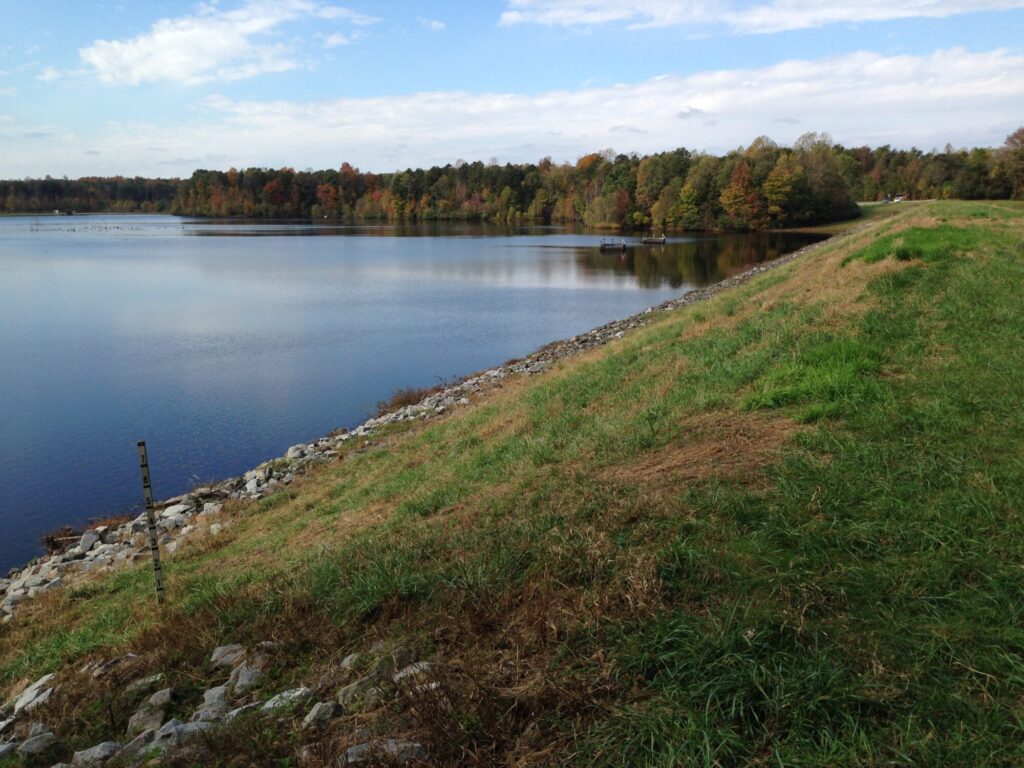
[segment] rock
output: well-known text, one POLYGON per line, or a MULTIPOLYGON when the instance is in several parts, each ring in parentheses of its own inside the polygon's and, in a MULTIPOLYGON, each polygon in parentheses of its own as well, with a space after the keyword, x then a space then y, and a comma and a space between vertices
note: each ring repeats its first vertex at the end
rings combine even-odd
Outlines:
POLYGON ((237 664, 244 658, 246 651, 245 647, 239 644, 229 644, 231 645, 220 646, 213 651, 210 662, 214 666, 233 667, 237 664))
POLYGON ((150 748, 156 738, 157 729, 153 728, 145 731, 137 736, 122 749, 119 756, 121 760, 126 763, 130 763, 134 758, 150 748))
POLYGON ((17 752, 20 757, 25 760, 41 755, 56 747, 58 743, 57 737, 52 733, 47 732, 31 738, 25 741, 17 748, 17 752))
POLYGON ((254 702, 237 708, 232 710, 225 715, 223 719, 223 723, 229 723, 238 717, 253 711, 261 709, 263 705, 261 702, 254 702))
POLYGON ((39 722, 35 722, 30 725, 28 732, 28 738, 32 738, 43 734, 52 732, 51 728, 43 723, 39 722))
POLYGON ((127 728, 126 733, 129 737, 133 737, 151 730, 158 729, 163 722, 164 716, 164 709, 156 709, 142 708, 136 712, 130 717, 127 728))
POLYGON ((0 736, 5 735, 13 726, 16 722, 14 718, 0 720, 0 736))
POLYGON ((345 756, 345 765, 356 765, 370 762, 376 757, 383 757, 395 764, 406 764, 414 760, 427 760, 427 752, 419 743, 390 739, 368 742, 354 746, 348 749, 345 756))
POLYGON ((30 686, 17 698, 14 704, 13 714, 16 718, 21 712, 28 712, 47 701, 52 693, 53 689, 46 687, 49 682, 54 679, 55 675, 51 673, 45 675, 30 686))
POLYGON ((260 483, 255 477, 246 482, 245 489, 246 493, 255 493, 259 488, 260 483))
POLYGON ((78 546, 81 552, 86 553, 90 551, 94 545, 100 542, 101 536, 95 531, 90 530, 85 532, 82 536, 78 546))
POLYGON ((347 656, 340 662, 339 666, 342 670, 347 671, 354 669, 362 656, 357 651, 356 653, 352 653, 347 656))
POLYGON ((97 766, 105 764, 122 750, 122 744, 115 742, 104 742, 89 749, 75 752, 72 761, 72 766, 97 766))
POLYGON ((423 661, 411 664, 401 669, 393 675, 392 679, 396 684, 404 681, 411 682, 416 680, 419 676, 424 675, 432 668, 430 662, 423 661))
POLYGON ((165 707, 171 702, 172 688, 167 688, 153 694, 129 719, 127 730, 127 735, 134 736, 141 734, 148 730, 159 729, 164 720, 165 707))
POLYGON ((1 760, 17 751, 19 746, 19 742, 13 741, 12 742, 0 743, 0 760, 1 760))
POLYGON ((343 711, 341 706, 336 702, 332 701, 316 703, 303 720, 302 725, 303 729, 317 728, 324 725, 340 715, 343 711))
POLYGON ((187 515, 191 510, 191 506, 187 504, 181 504, 175 504, 164 509, 160 514, 160 518, 169 518, 187 515))
POLYGON ((282 713, 295 707, 306 705, 314 699, 314 692, 308 688, 302 687, 288 690, 278 694, 266 702, 261 709, 262 713, 270 715, 282 713))
POLYGON ((204 504, 203 509, 201 513, 203 515, 212 515, 221 512, 223 505, 222 503, 212 502, 208 502, 204 504))
POLYGON ((125 693, 129 694, 133 694, 145 691, 150 689, 164 681, 165 677, 163 673, 156 673, 156 674, 134 681, 125 688, 125 693))
POLYGON ((259 684, 263 678, 263 673, 258 669, 246 663, 242 663, 233 670, 228 683, 228 688, 234 697, 240 696, 259 684))
POLYGON ((157 707, 162 708, 168 705, 171 700, 173 692, 173 688, 165 688, 155 693, 147 700, 146 704, 151 707, 157 707))
POLYGON ((286 458, 290 460, 304 457, 307 451, 306 446, 299 444, 301 445, 296 445, 289 448, 286 454, 286 458))
POLYGON ((204 693, 204 703, 194 714, 191 718, 192 722, 216 722, 222 719, 227 710, 227 701, 226 699, 227 687, 222 685, 208 690, 204 693))
POLYGON ((215 523, 209 526, 209 533, 214 536, 218 536, 222 529, 222 525, 219 523, 215 523))
POLYGON ((338 693, 337 698, 338 703, 346 709, 354 703, 366 697, 367 693, 375 687, 376 683, 376 679, 372 676, 367 676, 356 681, 341 688, 338 693))
POLYGON ((169 748, 180 744, 195 735, 213 727, 213 722, 193 722, 185 724, 175 718, 163 725, 155 734, 150 747, 163 751, 169 748))

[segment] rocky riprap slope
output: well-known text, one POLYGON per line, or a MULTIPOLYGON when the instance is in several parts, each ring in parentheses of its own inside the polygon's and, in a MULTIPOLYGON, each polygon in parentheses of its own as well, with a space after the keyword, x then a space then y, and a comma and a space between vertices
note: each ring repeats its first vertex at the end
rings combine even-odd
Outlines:
MULTIPOLYGON (((456 408, 466 406, 482 393, 499 385, 509 377, 534 375, 548 370, 552 364, 623 337, 627 331, 647 324, 652 316, 698 302, 784 264, 822 246, 823 241, 757 266, 712 285, 689 292, 680 297, 573 337, 547 345, 522 360, 511 361, 428 395, 419 402, 368 420, 351 431, 342 430, 308 444, 291 446, 283 457, 270 460, 239 477, 231 478, 213 487, 204 487, 160 503, 157 523, 163 552, 173 553, 183 538, 217 534, 231 519, 221 519, 220 513, 225 499, 259 499, 290 483, 312 465, 338 460, 342 448, 351 440, 369 437, 381 428, 394 423, 436 418, 456 408)), ((18 605, 39 594, 56 589, 87 574, 120 567, 149 556, 146 518, 145 514, 117 527, 98 527, 85 532, 78 543, 62 553, 33 561, 23 569, 12 571, 7 579, 0 579, 0 621, 9 622, 18 605)))
MULTIPOLYGON (((367 713, 402 695, 443 710, 447 706, 444 688, 436 679, 440 668, 432 662, 420 661, 408 647, 376 645, 366 652, 349 654, 334 670, 306 686, 294 687, 272 693, 264 689, 265 671, 277 651, 274 643, 264 642, 250 648, 235 644, 214 648, 208 664, 216 683, 191 702, 180 698, 161 672, 149 670, 124 686, 124 695, 141 699, 124 732, 88 748, 72 751, 39 716, 59 686, 80 686, 83 679, 99 680, 132 663, 133 655, 85 665, 74 673, 43 676, 0 709, 0 749, 0 760, 11 755, 38 765, 48 764, 47 758, 70 757, 72 766, 131 766, 159 764, 161 756, 173 750, 189 748, 189 759, 201 765, 219 729, 230 728, 243 718, 273 721, 278 726, 303 730, 307 746, 299 749, 298 757, 303 764, 310 764, 314 747, 317 765, 343 766, 386 763, 402 765, 428 759, 427 751, 418 742, 389 737, 372 737, 358 728, 358 719, 341 720, 346 715, 367 713), (187 722, 167 715, 170 708, 190 705, 193 711, 187 722)), ((60 768, 68 763, 56 762, 52 768, 60 768)))

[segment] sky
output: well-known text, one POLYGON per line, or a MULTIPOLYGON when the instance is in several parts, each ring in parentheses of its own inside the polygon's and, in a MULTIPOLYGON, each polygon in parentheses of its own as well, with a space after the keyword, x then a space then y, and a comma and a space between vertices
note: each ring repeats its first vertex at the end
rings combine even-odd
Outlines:
POLYGON ((848 3, 807 0, 357 0, 236 0, 119 2, 0 0, 0 178, 105 175, 184 177, 196 170, 254 167, 337 168, 345 161, 364 171, 382 172, 475 160, 487 162, 571 162, 594 150, 644 154, 681 147, 719 155, 764 135, 786 146, 808 131, 827 132, 837 144, 922 148, 998 146, 1024 122, 1024 0, 862 0, 848 3))

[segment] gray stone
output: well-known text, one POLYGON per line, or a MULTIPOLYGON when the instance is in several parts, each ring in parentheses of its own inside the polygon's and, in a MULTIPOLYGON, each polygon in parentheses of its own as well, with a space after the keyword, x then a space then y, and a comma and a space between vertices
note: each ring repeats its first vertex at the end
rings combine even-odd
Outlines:
POLYGON ((159 728, 163 722, 166 706, 171 702, 172 688, 167 688, 152 694, 135 713, 130 717, 127 729, 127 735, 134 736, 141 734, 148 730, 159 728))
POLYGON ((374 689, 376 684, 376 679, 372 676, 367 676, 343 687, 338 691, 337 700, 342 707, 347 708, 358 701, 363 700, 367 697, 368 693, 374 689))
POLYGON ((191 510, 191 506, 187 504, 175 504, 164 509, 159 515, 163 518, 175 517, 187 514, 191 510))
POLYGON ((129 720, 126 732, 128 736, 133 737, 151 730, 158 729, 163 722, 164 716, 164 710, 144 707, 133 714, 129 720))
POLYGON ((236 697, 242 695, 259 684, 263 678, 263 673, 258 669, 246 663, 242 663, 233 670, 229 680, 228 687, 232 696, 236 697))
POLYGON ((259 486, 259 481, 255 478, 254 478, 246 482, 245 489, 246 493, 254 493, 258 490, 259 486))
POLYGON ((303 706, 309 703, 314 699, 314 692, 308 688, 301 687, 284 691, 278 694, 266 702, 261 709, 262 713, 271 715, 275 714, 282 713, 295 707, 303 706))
POLYGON ((13 727, 16 722, 14 718, 0 720, 0 736, 2 736, 8 732, 13 727))
POLYGON ((51 728, 43 723, 39 722, 35 722, 30 725, 28 732, 28 738, 32 738, 43 734, 52 732, 51 728))
POLYGON ((122 749, 122 744, 115 742, 104 742, 85 750, 75 752, 72 761, 72 766, 98 766, 104 764, 118 754, 122 749))
POLYGON ((171 700, 173 692, 173 688, 165 688, 151 695, 147 701, 146 704, 151 707, 157 707, 162 708, 169 704, 171 700))
POLYGON ((371 762, 375 757, 384 757, 393 763, 406 764, 414 760, 427 760, 427 752, 419 743, 390 739, 368 742, 351 747, 346 751, 345 764, 354 765, 371 762))
POLYGON ((357 652, 355 653, 351 653, 342 660, 339 665, 342 670, 349 671, 355 668, 362 656, 357 652))
POLYGON ((210 722, 192 722, 186 724, 174 718, 165 724, 156 732, 150 747, 157 749, 161 752, 173 746, 177 746, 193 736, 215 726, 210 722))
POLYGON ((81 552, 88 553, 101 539, 100 535, 94 531, 86 531, 82 536, 79 545, 78 545, 81 552))
POLYGON ((26 759, 43 754, 53 748, 58 744, 58 738, 52 733, 44 733, 27 740, 20 745, 17 750, 18 754, 22 759, 26 759))
POLYGON ((286 457, 288 459, 296 459, 304 457, 306 454, 307 450, 306 446, 301 444, 292 446, 287 450, 286 457))
POLYGON ((254 702, 237 708, 230 711, 224 717, 223 722, 228 723, 232 721, 238 717, 250 712, 261 709, 263 705, 262 702, 254 702))
POLYGON ((431 671, 431 663, 424 661, 411 664, 401 669, 393 675, 392 679, 396 683, 400 683, 403 681, 411 682, 431 671))
POLYGON ((209 533, 214 536, 218 536, 222 529, 222 525, 219 523, 215 523, 209 526, 209 533))
POLYGON ((222 511, 223 505, 222 503, 212 502, 208 502, 203 505, 202 515, 207 515, 216 514, 222 511))
POLYGON ((245 647, 239 644, 229 644, 231 645, 220 646, 213 651, 210 662, 214 666, 234 667, 237 664, 244 658, 246 651, 245 647))
POLYGON ((53 689, 46 687, 49 682, 54 679, 55 675, 52 673, 45 675, 30 686, 15 700, 13 714, 16 718, 22 712, 29 712, 49 699, 53 689))
POLYGON ((128 694, 133 694, 151 689, 155 686, 164 681, 165 677, 163 673, 156 673, 156 674, 137 680, 128 685, 124 691, 128 694))
POLYGON ((119 756, 124 761, 130 761, 148 749, 153 743, 156 737, 157 729, 153 728, 145 731, 137 736, 124 747, 119 756))
POLYGON ((334 701, 320 702, 313 706, 302 722, 302 729, 318 728, 324 725, 340 715, 343 711, 340 705, 334 701))
POLYGON ((226 698, 227 686, 218 686, 204 692, 204 703, 194 714, 192 718, 192 722, 216 722, 222 719, 227 710, 227 702, 226 698))
POLYGON ((0 743, 0 760, 16 752, 19 746, 19 742, 13 740, 12 742, 0 743))

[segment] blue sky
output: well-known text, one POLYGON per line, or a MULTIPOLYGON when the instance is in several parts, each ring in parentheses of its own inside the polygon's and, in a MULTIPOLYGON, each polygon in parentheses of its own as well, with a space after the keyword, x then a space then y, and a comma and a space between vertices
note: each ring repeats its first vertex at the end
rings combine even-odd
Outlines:
POLYGON ((107 175, 187 176, 195 167, 337 167, 345 160, 364 170, 384 171, 464 160, 535 161, 546 155, 563 162, 603 148, 644 153, 679 147, 722 153, 764 134, 786 145, 806 131, 826 131, 839 143, 923 147, 997 145, 1024 121, 1024 0, 864 0, 853 4, 807 0, 545 0, 338 2, 327 0, 222 0, 218 2, 32 2, 0 0, 0 177, 107 175))

